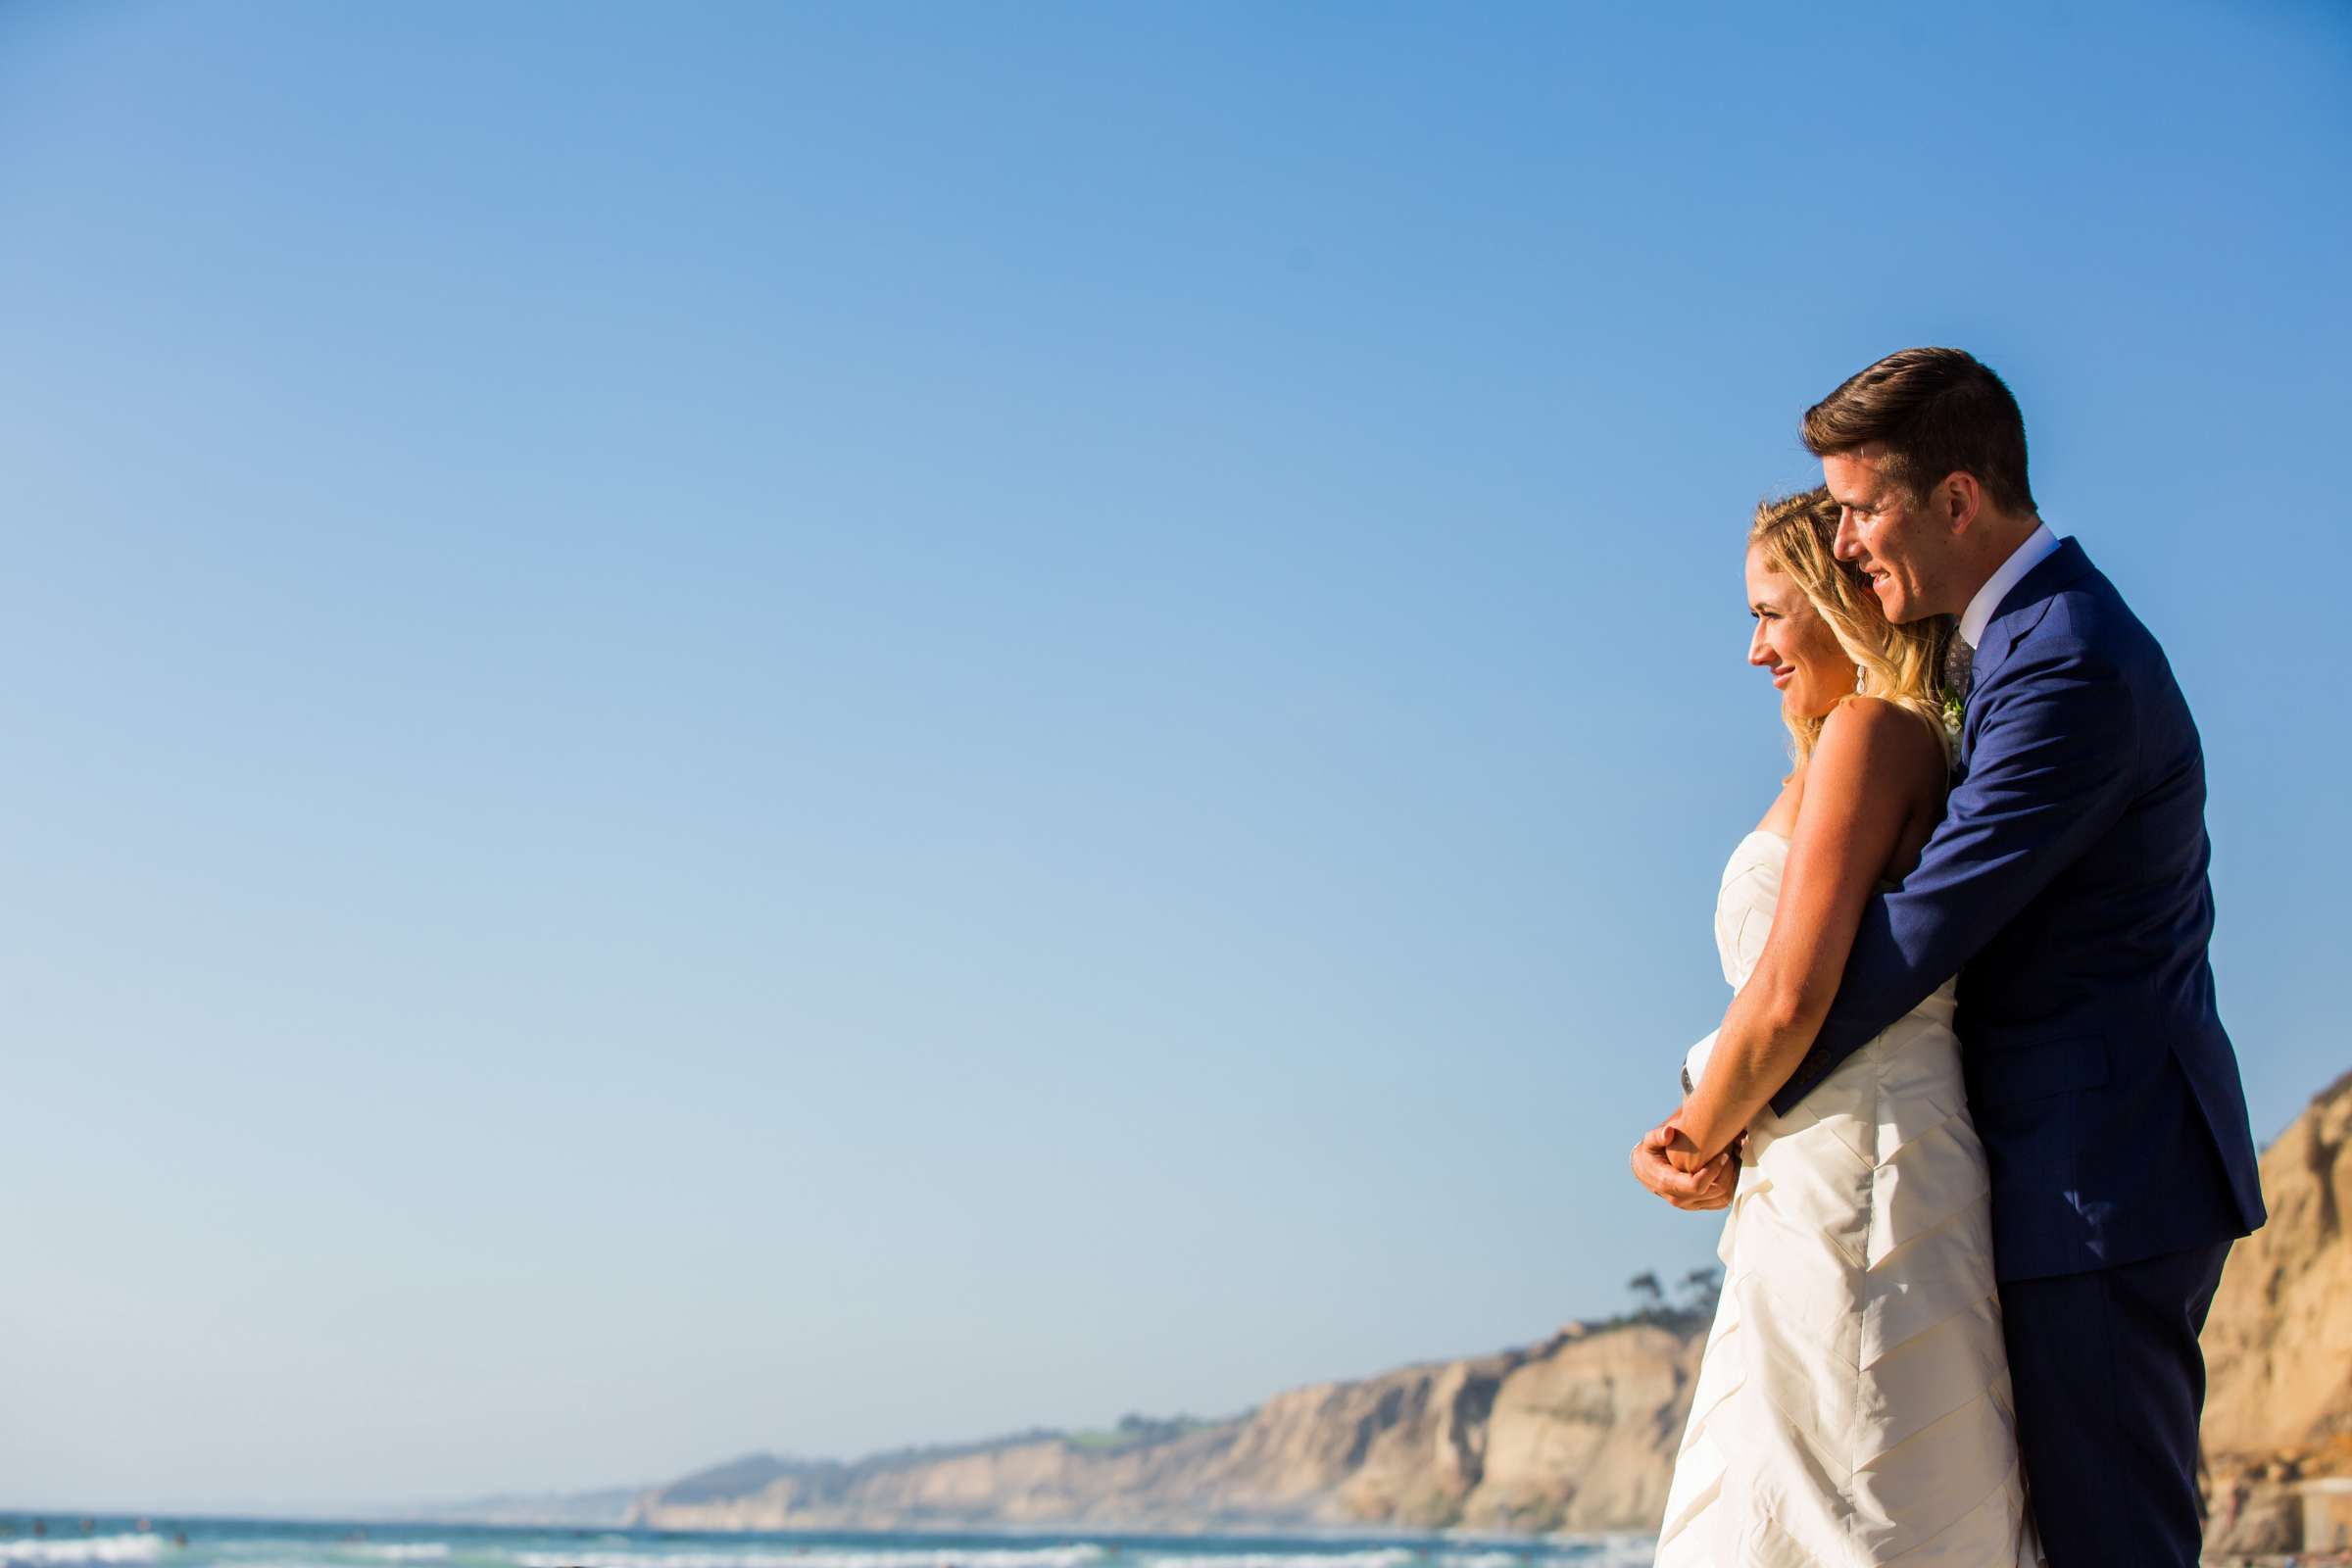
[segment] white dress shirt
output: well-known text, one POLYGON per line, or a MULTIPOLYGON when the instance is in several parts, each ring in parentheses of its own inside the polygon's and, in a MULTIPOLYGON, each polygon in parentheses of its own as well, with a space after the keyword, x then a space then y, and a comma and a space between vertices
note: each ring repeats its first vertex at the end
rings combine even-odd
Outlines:
POLYGON ((1985 629, 2004 597, 2034 566, 2058 549, 2059 541, 2045 523, 2038 522, 2036 528, 2000 565, 1969 603, 1958 623, 1958 635, 1973 649, 1981 645, 1985 629))

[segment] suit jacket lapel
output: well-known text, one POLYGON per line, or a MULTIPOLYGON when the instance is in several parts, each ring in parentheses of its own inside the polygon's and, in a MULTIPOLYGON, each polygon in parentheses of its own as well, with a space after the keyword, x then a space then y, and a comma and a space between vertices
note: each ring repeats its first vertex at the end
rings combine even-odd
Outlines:
POLYGON ((1982 706, 1978 699, 2018 646, 2045 614, 2055 595, 2093 569, 2078 542, 2071 537, 2062 540, 2057 550, 2036 564, 2004 596, 1987 625, 1984 643, 1975 653, 1970 697, 1965 710, 1961 753, 1963 774, 1979 729, 1982 706))

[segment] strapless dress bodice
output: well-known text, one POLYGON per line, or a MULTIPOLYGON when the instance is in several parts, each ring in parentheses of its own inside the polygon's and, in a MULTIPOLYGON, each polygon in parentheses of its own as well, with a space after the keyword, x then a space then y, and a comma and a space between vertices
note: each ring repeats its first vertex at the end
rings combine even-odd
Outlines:
MULTIPOLYGON (((1758 965, 1770 935, 1790 843, 1780 833, 1760 828, 1747 833, 1733 850, 1722 874, 1714 913, 1716 945, 1724 978, 1736 992, 1743 987, 1758 965)), ((1953 1022, 1956 1006, 1956 979, 1947 980, 1905 1016, 1926 1019, 1948 1028, 1953 1022)), ((1716 1037, 1713 1031, 1690 1047, 1685 1057, 1683 1086, 1686 1092, 1699 1081, 1716 1037)), ((1882 889, 1896 885, 1882 881, 1882 889)))
MULTIPOLYGON (((1743 986, 1759 962, 1771 930, 1790 842, 1781 834, 1760 828, 1745 835, 1735 848, 1722 874, 1715 910, 1715 939, 1725 979, 1736 991, 1743 986)), ((1942 1021, 1949 1022, 1949 1005, 1956 981, 1947 981, 1928 1002, 1942 999, 1945 1008, 1942 1021)), ((1895 883, 1881 881, 1881 889, 1891 889, 1895 883)))
POLYGON ((1786 864, 1787 841, 1766 829, 1753 830, 1740 840, 1722 872, 1714 917, 1716 943, 1725 980, 1736 990, 1741 987, 1759 961, 1770 927, 1786 864))

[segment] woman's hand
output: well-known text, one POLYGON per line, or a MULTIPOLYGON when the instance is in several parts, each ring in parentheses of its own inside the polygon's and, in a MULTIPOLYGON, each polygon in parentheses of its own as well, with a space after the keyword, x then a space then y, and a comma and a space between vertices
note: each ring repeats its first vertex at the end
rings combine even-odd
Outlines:
MULTIPOLYGON (((1692 1173, 1703 1169, 1713 1161, 1702 1159, 1698 1146, 1670 1121, 1664 1125, 1664 1130, 1671 1134, 1664 1150, 1665 1160, 1677 1171, 1692 1173)), ((1736 1165, 1740 1162, 1746 1135, 1744 1128, 1716 1158, 1730 1160, 1736 1165)))
POLYGON ((1682 1210, 1712 1210, 1728 1206, 1736 1190, 1740 1167, 1736 1152, 1726 1152, 1690 1171, 1676 1167, 1668 1151, 1678 1138, 1691 1156, 1695 1156, 1695 1147, 1668 1121, 1644 1134, 1632 1151, 1632 1169, 1638 1183, 1682 1210))

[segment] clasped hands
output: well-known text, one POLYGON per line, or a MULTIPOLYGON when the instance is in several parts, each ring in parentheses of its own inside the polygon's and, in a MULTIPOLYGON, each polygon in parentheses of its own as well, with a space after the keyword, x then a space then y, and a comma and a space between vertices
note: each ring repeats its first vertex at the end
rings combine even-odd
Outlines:
POLYGON ((1682 1210, 1712 1210, 1728 1206, 1738 1184, 1741 1139, 1710 1159, 1701 1161, 1698 1147, 1668 1119, 1642 1135, 1631 1152, 1633 1175, 1644 1188, 1682 1210))

